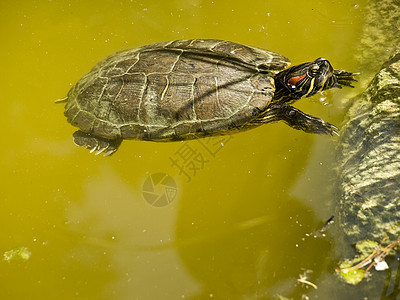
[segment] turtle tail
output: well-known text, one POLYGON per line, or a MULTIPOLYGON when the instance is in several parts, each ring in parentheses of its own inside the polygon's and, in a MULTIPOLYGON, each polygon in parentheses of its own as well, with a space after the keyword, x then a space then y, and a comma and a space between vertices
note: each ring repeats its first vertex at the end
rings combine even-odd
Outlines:
POLYGON ((68 96, 60 99, 58 99, 54 101, 57 105, 59 103, 63 103, 67 102, 68 98, 68 96))

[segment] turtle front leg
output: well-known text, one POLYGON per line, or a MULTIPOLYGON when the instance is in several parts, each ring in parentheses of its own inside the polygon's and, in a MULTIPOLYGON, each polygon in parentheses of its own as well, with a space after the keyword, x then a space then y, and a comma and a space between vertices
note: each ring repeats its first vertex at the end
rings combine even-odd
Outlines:
POLYGON ((109 156, 116 152, 122 141, 121 139, 112 140, 99 137, 91 135, 79 130, 73 133, 73 140, 76 145, 89 149, 91 153, 95 151, 95 156, 103 152, 104 152, 104 156, 109 156))
POLYGON ((272 104, 268 109, 266 113, 262 115, 258 118, 252 121, 254 123, 267 123, 279 121, 284 121, 288 125, 295 129, 304 131, 310 133, 320 134, 339 135, 337 127, 323 120, 310 115, 303 112, 297 109, 290 105, 286 104, 272 104))

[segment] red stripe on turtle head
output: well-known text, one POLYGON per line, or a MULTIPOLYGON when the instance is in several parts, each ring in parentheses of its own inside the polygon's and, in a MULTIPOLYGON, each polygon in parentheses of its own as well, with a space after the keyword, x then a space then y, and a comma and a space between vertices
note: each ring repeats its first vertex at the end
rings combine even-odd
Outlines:
POLYGON ((296 86, 297 83, 307 75, 305 74, 303 74, 303 75, 291 77, 287 82, 288 84, 292 86, 296 86))

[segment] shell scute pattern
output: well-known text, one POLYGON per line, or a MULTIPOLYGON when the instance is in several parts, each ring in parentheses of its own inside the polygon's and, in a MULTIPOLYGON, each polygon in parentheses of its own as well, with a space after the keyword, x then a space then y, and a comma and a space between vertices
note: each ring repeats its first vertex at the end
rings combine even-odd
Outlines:
POLYGON ((68 102, 65 113, 72 124, 78 126, 84 131, 105 138, 127 138, 151 140, 185 139, 210 134, 218 134, 231 128, 239 127, 254 117, 255 113, 265 110, 273 96, 274 88, 273 74, 289 65, 289 60, 278 54, 269 51, 225 41, 207 40, 183 40, 155 44, 114 54, 97 65, 72 88, 68 97, 77 100, 68 102), (258 73, 258 65, 266 66, 265 74, 258 73))

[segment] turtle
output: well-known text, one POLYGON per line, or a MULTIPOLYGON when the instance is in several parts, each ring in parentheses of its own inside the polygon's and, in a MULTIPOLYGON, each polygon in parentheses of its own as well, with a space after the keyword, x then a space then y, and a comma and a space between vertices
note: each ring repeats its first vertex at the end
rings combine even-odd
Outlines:
POLYGON ((290 67, 290 60, 284 56, 271 51, 224 40, 204 39, 188 39, 162 42, 118 52, 101 61, 72 87, 65 99, 65 115, 69 123, 79 128, 73 135, 74 144, 108 156, 114 154, 124 139, 131 139, 162 142, 196 139, 210 136, 230 134, 254 128, 267 123, 283 121, 293 128, 312 133, 333 135, 339 133, 336 126, 305 113, 290 105, 302 97, 309 97, 319 92, 333 87, 352 86, 356 74, 340 70, 334 70, 329 61, 324 58, 290 67))

